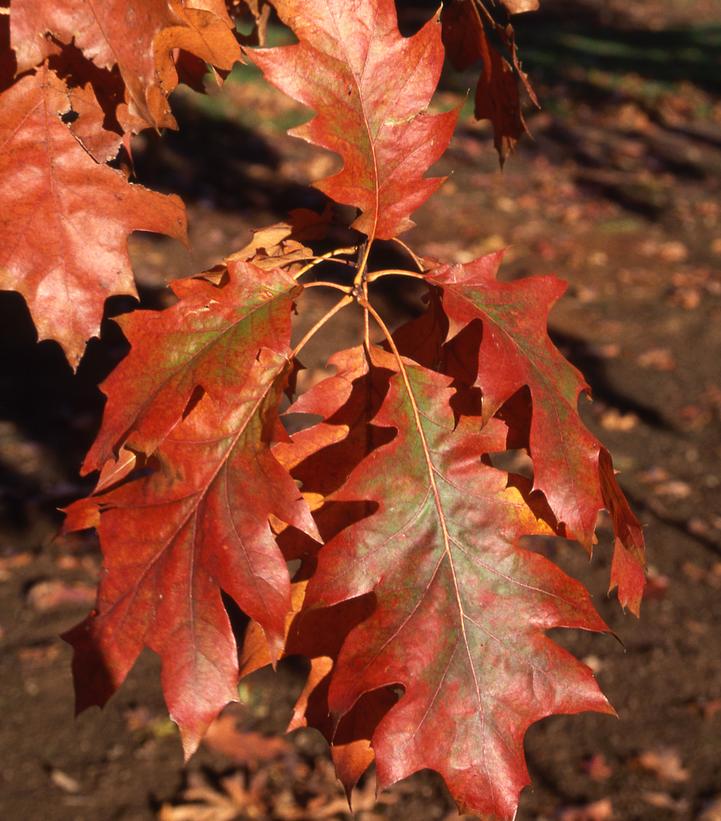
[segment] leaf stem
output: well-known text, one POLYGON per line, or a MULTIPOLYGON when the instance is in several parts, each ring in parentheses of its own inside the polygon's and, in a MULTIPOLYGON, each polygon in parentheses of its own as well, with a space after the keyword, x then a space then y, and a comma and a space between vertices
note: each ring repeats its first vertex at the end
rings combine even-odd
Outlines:
POLYGON ((371 273, 367 278, 367 282, 370 283, 387 276, 401 276, 424 280, 425 282, 426 278, 425 275, 401 269, 385 269, 371 273))
POLYGON ((296 357, 300 351, 310 340, 335 314, 354 301, 353 297, 349 294, 346 294, 325 314, 314 324, 295 347, 290 355, 290 359, 296 357))
POLYGON ((337 283, 326 281, 314 281, 312 282, 303 284, 304 289, 315 287, 326 287, 335 289, 341 291, 346 294, 352 294, 352 286, 345 286, 337 283))
POLYGON ((418 268, 421 273, 422 273, 426 270, 421 259, 410 247, 410 246, 400 239, 396 237, 392 241, 394 242, 404 249, 406 253, 410 256, 415 264, 418 268))
MULTIPOLYGON (((304 266, 292 276, 296 280, 315 267, 325 261, 331 260, 340 256, 353 254, 357 252, 357 247, 344 247, 325 253, 314 258, 313 261, 304 266)), ((348 260, 348 264, 351 264, 348 260)))
POLYGON ((364 314, 364 344, 367 350, 369 350, 370 341, 368 303, 367 265, 373 240, 369 237, 364 244, 353 284, 356 293, 360 290, 362 294, 362 298, 359 302, 363 308, 364 314))

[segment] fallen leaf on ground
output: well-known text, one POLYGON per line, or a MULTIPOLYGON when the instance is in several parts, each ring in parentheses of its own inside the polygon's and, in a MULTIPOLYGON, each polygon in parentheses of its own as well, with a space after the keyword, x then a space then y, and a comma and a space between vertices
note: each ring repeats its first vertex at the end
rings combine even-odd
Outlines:
POLYGON ((0 557, 0 582, 6 581, 11 578, 13 571, 20 569, 28 565, 32 560, 32 556, 28 553, 17 553, 7 556, 0 557))
POLYGON ((678 752, 670 747, 661 749, 645 751, 638 757, 637 762, 641 768, 653 774, 660 780, 678 783, 686 782, 689 778, 689 772, 683 766, 678 752))
POLYGON ((610 799, 606 798, 581 806, 571 807, 561 810, 558 817, 560 821, 607 821, 613 817, 612 803, 610 799))
POLYGON ((91 607, 95 604, 96 596, 96 590, 95 586, 80 582, 69 583, 59 580, 39 581, 31 587, 27 594, 27 603, 39 613, 62 608, 84 608, 91 607))
POLYGON ((609 764, 605 756, 601 753, 592 756, 583 763, 583 768, 592 780, 597 781, 604 781, 611 777, 613 773, 613 769, 609 764))
POLYGON ((697 821, 721 821, 721 795, 719 795, 709 803, 697 821))
POLYGON ((261 733, 244 731, 238 726, 238 719, 233 710, 222 715, 212 723, 202 742, 212 750, 222 754, 236 763, 255 769, 264 763, 288 754, 293 748, 287 739, 283 737, 262 735, 261 733))
POLYGON ((627 432, 633 430, 638 424, 638 417, 633 413, 623 413, 613 407, 605 411, 600 418, 600 423, 603 428, 610 431, 627 432))
POLYGON ((642 800, 648 804, 659 809, 666 809, 678 813, 683 813, 688 811, 688 801, 685 799, 675 799, 666 792, 654 791, 646 791, 642 793, 642 800))
POLYGON ((676 361, 671 351, 667 348, 652 348, 640 354, 637 358, 637 362, 640 367, 653 369, 659 371, 672 371, 676 369, 677 365, 676 361))
POLYGON ((23 667, 36 668, 46 666, 58 658, 60 653, 60 649, 57 643, 47 643, 37 646, 21 648, 18 652, 18 657, 23 667))
POLYGON ((61 770, 57 769, 52 769, 50 772, 50 779, 53 784, 63 791, 70 794, 74 794, 80 792, 81 786, 77 780, 61 770))
POLYGON ((685 499, 692 495, 692 489, 689 484, 680 480, 672 480, 657 485, 653 491, 658 495, 673 499, 685 499))

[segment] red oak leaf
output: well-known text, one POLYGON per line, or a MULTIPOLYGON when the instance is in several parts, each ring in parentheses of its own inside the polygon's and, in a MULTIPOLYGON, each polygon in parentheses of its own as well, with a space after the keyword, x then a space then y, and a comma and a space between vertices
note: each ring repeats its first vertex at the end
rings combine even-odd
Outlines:
MULTIPOLYGON (((519 792, 528 781, 522 742, 526 727, 546 715, 591 710, 613 713, 588 669, 544 635, 545 630, 561 626, 603 631, 608 628, 596 613, 585 590, 542 556, 519 546, 520 536, 548 533, 503 472, 481 463, 479 455, 498 446, 504 426, 496 419, 479 432, 477 424, 454 423, 449 378, 408 362, 396 376, 373 424, 392 428, 397 435, 363 460, 333 499, 339 501, 368 500, 376 503, 376 512, 342 531, 318 552, 318 568, 308 584, 306 606, 328 606, 374 592, 375 609, 346 639, 332 673, 328 703, 335 716, 346 715, 366 692, 399 684, 406 692, 381 720, 371 737, 381 789, 425 767, 439 771, 462 810, 511 818, 517 806, 519 792)), ((394 368, 394 358, 374 348, 373 367, 394 368)))
POLYGON ((638 614, 644 586, 644 552, 642 530, 617 485, 608 453, 582 423, 577 407, 579 394, 589 389, 581 375, 554 346, 547 334, 548 311, 565 290, 565 283, 554 277, 533 277, 506 284, 495 279, 503 255, 500 251, 465 265, 440 266, 429 273, 429 280, 443 288, 443 307, 456 331, 477 321, 483 324, 473 381, 483 391, 483 418, 490 419, 521 387, 529 388, 532 405, 528 448, 534 465, 534 487, 543 493, 568 538, 576 539, 591 550, 599 510, 606 508, 611 512, 617 536, 612 574, 612 587, 618 585, 621 604, 638 614))
POLYGON ((243 382, 263 346, 280 354, 287 353, 292 306, 301 288, 289 275, 278 269, 263 270, 250 262, 229 260, 226 267, 210 273, 224 278, 220 286, 202 277, 177 280, 170 285, 180 302, 164 311, 136 311, 116 319, 132 345, 131 351, 100 387, 108 398, 99 434, 84 460, 83 473, 100 469, 109 460, 113 460, 122 444, 149 456, 180 421, 195 390, 199 387, 211 395, 221 408, 225 402, 234 402, 237 386, 243 382))
POLYGON ((232 23, 222 0, 106 0, 102 3, 91 0, 13 0, 11 19, 11 41, 20 71, 33 68, 58 49, 51 38, 65 44, 73 43, 100 68, 110 69, 117 65, 127 89, 131 121, 140 118, 153 127, 176 126, 170 111, 167 96, 176 86, 178 80, 172 50, 181 49, 221 69, 229 69, 241 55, 232 23))
MULTIPOLYGON (((284 657, 298 655, 310 660, 310 670, 304 687, 296 702, 288 731, 306 727, 313 727, 322 733, 331 746, 331 752, 337 775, 349 797, 360 778, 374 760, 371 737, 380 720, 397 699, 389 688, 382 688, 366 695, 338 722, 333 717, 328 705, 328 691, 333 667, 341 647, 350 630, 370 614, 373 609, 372 597, 360 597, 333 607, 303 611, 302 607, 307 581, 293 584, 293 611, 288 620, 284 657)), ((246 633, 240 660, 242 677, 272 663, 263 633, 257 623, 251 622, 246 633)))
POLYGON ((297 45, 254 51, 248 57, 262 69, 267 79, 287 94, 314 109, 318 116, 290 133, 341 155, 344 164, 341 171, 317 184, 318 188, 336 201, 358 207, 361 213, 352 225, 371 238, 387 239, 412 226, 409 216, 443 183, 441 178, 424 179, 424 174, 446 149, 456 121, 457 111, 436 115, 425 113, 437 84, 444 59, 438 22, 431 20, 414 37, 404 38, 398 32, 394 0, 279 0, 274 4, 283 20, 292 28, 301 42, 297 45))
MULTIPOLYGON (((224 591, 262 627, 273 659, 281 653, 290 601, 290 581, 286 564, 269 524, 271 516, 314 538, 320 538, 309 510, 291 476, 272 455, 271 446, 279 427, 277 409, 289 369, 289 320, 295 283, 287 277, 282 298, 272 292, 284 274, 256 276, 254 292, 250 283, 254 268, 241 262, 238 276, 216 286, 204 280, 186 280, 176 290, 182 301, 158 315, 158 321, 141 323, 135 350, 137 327, 131 323, 130 343, 145 365, 144 389, 133 396, 139 438, 155 442, 152 459, 145 464, 144 475, 73 506, 70 521, 79 526, 96 525, 105 558, 96 612, 65 636, 75 647, 74 667, 78 708, 104 703, 124 679, 144 645, 161 655, 163 687, 170 714, 180 727, 187 756, 193 752, 208 725, 227 701, 235 699, 238 670, 235 642, 220 594, 224 591), (264 336, 273 337, 273 349, 263 344, 264 336), (175 389, 171 410, 164 406, 175 389), (259 336, 249 343, 250 327, 259 336)), ((127 384, 122 379, 112 383, 112 389, 122 392, 127 384)))
POLYGON ((185 212, 179 197, 162 195, 129 183, 122 173, 96 161, 95 154, 110 153, 117 136, 85 129, 85 123, 98 124, 102 115, 89 88, 69 90, 56 74, 42 67, 36 74, 24 77, 0 96, 0 173, 4 182, 0 202, 0 231, 8 240, 0 251, 0 288, 20 291, 27 301, 40 339, 54 338, 61 344, 73 368, 79 363, 87 339, 98 335, 106 297, 121 293, 136 294, 127 249, 127 235, 136 230, 156 231, 185 240, 185 212), (80 116, 68 127, 60 118, 72 110, 80 116))
POLYGON ((164 90, 160 87, 156 71, 154 39, 163 29, 181 22, 164 0, 106 0, 100 3, 93 0, 13 0, 11 15, 11 44, 16 53, 19 71, 23 71, 41 63, 48 54, 50 41, 46 34, 63 43, 73 43, 100 68, 109 68, 118 65, 127 89, 132 112, 156 127, 174 126, 175 122, 170 112, 164 90))
MULTIPOLYGON (((480 0, 446 0, 442 8, 443 41, 455 69, 464 70, 478 62, 482 62, 482 71, 477 84, 475 96, 475 119, 489 119, 493 126, 494 142, 502 165, 521 137, 527 130, 521 107, 518 80, 522 82, 532 102, 538 107, 538 101, 527 77, 520 65, 512 26, 497 24, 480 0), (490 40, 486 27, 490 29, 507 49, 511 62, 505 59, 490 40)), ((510 13, 533 10, 539 5, 535 0, 503 0, 510 13)))

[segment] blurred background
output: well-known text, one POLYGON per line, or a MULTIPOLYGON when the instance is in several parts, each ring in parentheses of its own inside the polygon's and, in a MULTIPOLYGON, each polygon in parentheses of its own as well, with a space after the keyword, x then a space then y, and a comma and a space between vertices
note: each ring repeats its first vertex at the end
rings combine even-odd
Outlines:
MULTIPOLYGON (((553 717, 532 727, 526 745, 533 785, 523 793, 518 820, 595 821, 645 819, 721 819, 721 5, 718 0, 541 0, 542 11, 515 19, 521 59, 536 88, 543 110, 525 109, 532 138, 525 138, 500 173, 488 124, 473 122, 467 92, 475 83, 474 73, 445 75, 435 105, 443 110, 466 100, 460 126, 437 172, 451 175, 439 194, 415 215, 418 227, 404 237, 418 253, 460 262, 506 246, 505 278, 553 272, 569 281, 568 293, 551 314, 552 338, 589 380, 596 401, 583 403, 583 414, 594 433, 610 448, 623 486, 646 529, 650 560, 648 596, 639 622, 606 595, 610 532, 603 522, 593 564, 576 546, 559 541, 551 547, 555 560, 589 587, 600 612, 621 639, 560 633, 555 637, 591 666, 620 716, 553 717)), ((159 688, 157 659, 147 651, 109 707, 74 718, 69 649, 58 637, 92 607, 100 562, 96 541, 86 535, 56 541, 60 507, 92 488, 78 477, 79 464, 98 427, 103 401, 96 386, 126 351, 122 336, 109 321, 74 378, 55 343, 38 343, 21 297, 0 292, 0 815, 3 819, 218 821, 237 819, 342 819, 350 817, 321 739, 311 731, 282 736, 304 675, 302 664, 285 663, 276 675, 263 670, 241 684, 240 702, 220 718, 200 752, 184 769, 178 735, 166 715, 159 688)), ((153 308, 169 303, 163 286, 171 278, 197 272, 248 242, 250 230, 282 219, 291 207, 323 208, 323 196, 305 186, 335 168, 335 159, 285 135, 286 129, 307 119, 308 113, 263 84, 254 69, 240 68, 220 92, 206 98, 181 87, 173 99, 180 132, 139 137, 134 148, 138 180, 153 188, 180 193, 188 207, 192 252, 160 237, 136 234, 130 241, 144 305, 153 308)), ((458 819, 439 778, 422 772, 376 799, 372 772, 358 788, 354 803, 357 819, 458 819)), ((395 325, 418 310, 418 294, 404 282, 381 293, 383 312, 395 325)), ((405 34, 433 13, 434 3, 400 2, 405 34)), ((356 345, 361 325, 355 318, 329 328, 335 346, 356 345)), ((322 341, 305 356, 309 380, 323 375, 322 341)), ((301 310, 304 322, 326 309, 324 298, 314 288, 301 310)), ((114 298, 108 313, 132 309, 133 300, 114 298)), ((286 36, 275 25, 270 42, 286 36)))

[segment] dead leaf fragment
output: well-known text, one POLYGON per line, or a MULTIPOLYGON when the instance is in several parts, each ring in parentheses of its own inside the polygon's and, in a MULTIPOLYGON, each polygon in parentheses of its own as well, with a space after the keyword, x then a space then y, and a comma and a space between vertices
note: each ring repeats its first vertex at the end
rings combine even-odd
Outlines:
POLYGON ((69 583, 59 580, 39 581, 31 587, 27 594, 27 603, 38 612, 46 612, 63 608, 88 608, 94 605, 97 593, 95 586, 80 582, 69 583))
POLYGON ((614 771, 612 766, 608 762, 606 758, 601 752, 592 756, 584 763, 583 767, 591 779, 595 781, 602 782, 607 780, 612 776, 614 771))
POLYGON ((680 783, 688 781, 689 773, 682 765, 681 759, 677 751, 671 748, 664 748, 655 750, 644 751, 637 759, 638 766, 656 776, 659 780, 680 783))
POLYGON ((607 798, 581 806, 566 808, 560 811, 558 817, 560 821, 610 821, 613 817, 613 809, 611 800, 607 798))
POLYGON ((265 763, 288 754, 293 749, 286 737, 266 736, 257 732, 242 731, 238 724, 239 719, 234 710, 228 710, 216 719, 210 726, 203 740, 204 744, 214 751, 220 753, 234 762, 253 770, 265 763))

